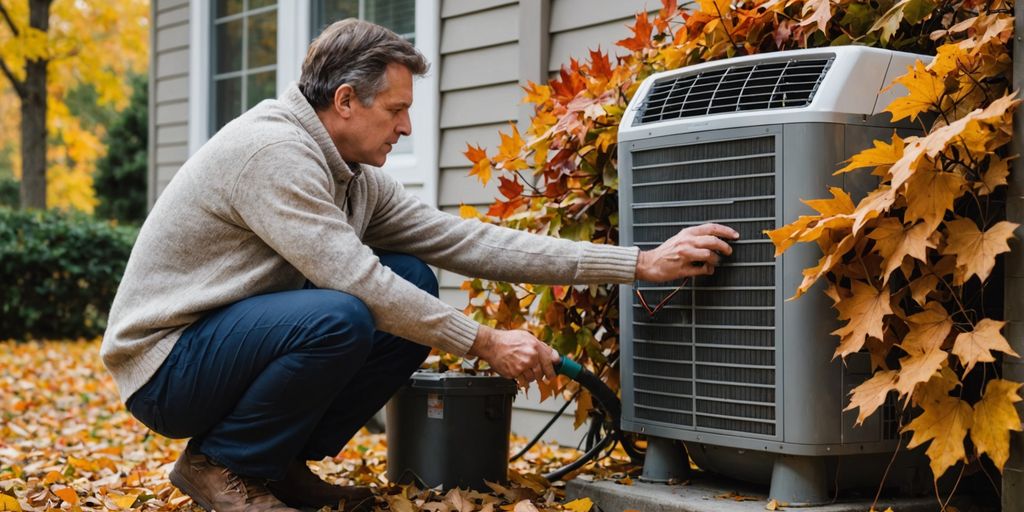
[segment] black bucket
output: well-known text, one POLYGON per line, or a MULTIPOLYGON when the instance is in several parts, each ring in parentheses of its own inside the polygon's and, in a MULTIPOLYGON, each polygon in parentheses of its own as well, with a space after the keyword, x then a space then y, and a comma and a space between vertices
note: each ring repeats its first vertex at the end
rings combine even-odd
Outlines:
POLYGON ((475 376, 457 373, 420 372, 412 375, 408 385, 402 388, 388 403, 386 425, 388 452, 387 476, 390 481, 405 484, 411 483, 427 488, 441 486, 446 490, 454 487, 490 491, 484 482, 507 483, 511 408, 517 389, 513 380, 495 376, 475 376))

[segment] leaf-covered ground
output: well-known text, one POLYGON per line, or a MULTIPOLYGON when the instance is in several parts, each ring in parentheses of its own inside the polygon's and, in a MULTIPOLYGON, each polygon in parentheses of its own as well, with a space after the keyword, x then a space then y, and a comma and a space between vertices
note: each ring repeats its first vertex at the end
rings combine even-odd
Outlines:
MULTIPOLYGON (((0 343, 0 510, 200 510, 168 482, 167 475, 185 442, 156 436, 129 415, 117 397, 114 383, 99 361, 97 341, 85 342, 0 343)), ((406 512, 419 509, 446 512, 492 511, 505 510, 516 512, 571 510, 579 512, 592 508, 587 499, 566 503, 561 486, 551 486, 537 475, 577 458, 579 452, 540 444, 511 466, 511 482, 506 486, 495 486, 490 494, 455 490, 446 494, 391 485, 386 480, 386 437, 363 432, 351 441, 338 456, 315 463, 315 471, 331 482, 371 485, 378 495, 377 508, 406 512)), ((615 471, 619 469, 614 460, 586 471, 605 477, 618 477, 625 485, 631 481, 615 471)), ((526 444, 524 439, 513 439, 513 451, 526 444)))

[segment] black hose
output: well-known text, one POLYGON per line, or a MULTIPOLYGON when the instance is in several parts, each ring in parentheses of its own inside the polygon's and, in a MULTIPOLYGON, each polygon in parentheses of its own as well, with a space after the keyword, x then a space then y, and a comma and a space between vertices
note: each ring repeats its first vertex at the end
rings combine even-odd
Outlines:
POLYGON ((615 393, 593 373, 581 368, 577 363, 572 363, 576 367, 571 373, 561 372, 568 375, 591 393, 595 403, 595 408, 603 412, 599 417, 592 419, 594 423, 588 433, 588 450, 578 459, 561 468, 543 475, 549 481, 559 480, 592 460, 601 453, 604 448, 615 442, 619 442, 630 457, 632 462, 638 464, 643 462, 644 455, 633 443, 631 439, 626 439, 623 435, 619 426, 621 422, 621 403, 615 393), (607 430, 608 434, 591 444, 602 426, 607 430))

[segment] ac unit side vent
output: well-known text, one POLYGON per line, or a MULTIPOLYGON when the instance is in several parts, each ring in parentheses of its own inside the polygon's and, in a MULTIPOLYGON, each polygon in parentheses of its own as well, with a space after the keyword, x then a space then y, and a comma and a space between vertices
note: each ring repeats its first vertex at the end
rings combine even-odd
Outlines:
POLYGON ((716 69, 672 77, 655 83, 644 100, 634 122, 635 126, 668 120, 725 113, 805 107, 810 105, 818 88, 829 69, 834 58, 795 59, 716 69))
MULTIPOLYGON (((688 281, 655 316, 646 313, 635 296, 632 302, 634 411, 635 418, 705 430, 771 437, 777 434, 776 386, 776 264, 773 245, 762 231, 775 228, 777 210, 775 190, 779 139, 774 134, 749 138, 685 144, 633 151, 632 189, 633 243, 644 248, 655 246, 687 226, 709 221, 725 223, 740 231, 741 239, 733 244, 733 254, 724 259, 714 275, 688 281)), ((682 282, 654 283, 641 281, 638 285, 648 304, 660 303, 682 282)))

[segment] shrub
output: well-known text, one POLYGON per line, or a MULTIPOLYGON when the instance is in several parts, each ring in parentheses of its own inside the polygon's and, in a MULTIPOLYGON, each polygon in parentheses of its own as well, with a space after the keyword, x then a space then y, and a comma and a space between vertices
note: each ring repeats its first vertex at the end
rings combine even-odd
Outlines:
POLYGON ((19 206, 20 196, 20 183, 19 181, 9 177, 0 176, 0 207, 16 208, 19 206))
POLYGON ((56 211, 23 211, 0 208, 0 339, 48 338, 57 339, 99 336, 106 328, 106 317, 137 233, 135 229, 120 227, 79 214, 56 211))
POLYGON ((148 93, 146 76, 133 77, 133 93, 128 107, 114 118, 104 142, 107 146, 107 154, 98 161, 94 184, 99 202, 96 212, 97 216, 117 220, 124 223, 141 224, 147 212, 148 113, 148 93))

